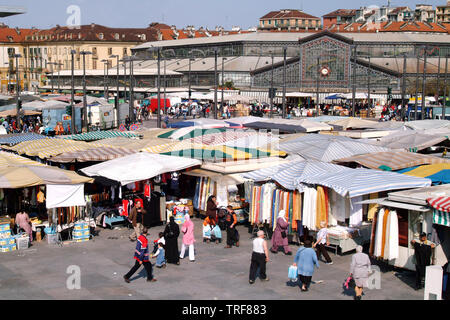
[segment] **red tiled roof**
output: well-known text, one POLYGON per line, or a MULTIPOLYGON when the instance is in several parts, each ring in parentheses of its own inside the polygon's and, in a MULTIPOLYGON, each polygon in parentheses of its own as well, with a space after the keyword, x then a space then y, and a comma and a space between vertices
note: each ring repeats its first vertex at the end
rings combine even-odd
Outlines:
POLYGON ((348 17, 353 16, 356 14, 356 10, 354 9, 339 9, 322 16, 324 18, 331 18, 340 16, 343 17, 348 17))
POLYGON ((1 27, 0 30, 0 42, 22 42, 24 41, 26 36, 36 31, 35 29, 18 29, 6 27, 1 27))
POLYGON ((303 12, 302 11, 293 9, 294 10, 286 10, 272 11, 260 18, 261 20, 264 19, 275 19, 292 18, 315 19, 319 19, 319 18, 308 14, 303 12))

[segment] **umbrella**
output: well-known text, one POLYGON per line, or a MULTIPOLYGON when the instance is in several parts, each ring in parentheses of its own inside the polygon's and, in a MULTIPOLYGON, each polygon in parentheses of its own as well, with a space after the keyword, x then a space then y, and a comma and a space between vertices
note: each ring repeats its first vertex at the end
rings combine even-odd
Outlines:
POLYGON ((393 171, 425 164, 450 163, 450 160, 433 156, 403 151, 395 151, 393 150, 388 152, 380 152, 353 156, 348 158, 339 159, 332 161, 335 163, 344 163, 355 162, 372 169, 379 169, 387 171, 393 171))
POLYGON ((46 184, 78 184, 92 182, 93 179, 84 177, 79 175, 74 172, 45 165, 39 163, 16 155, 9 154, 5 152, 0 152, 0 163, 3 163, 0 167, 0 188, 19 188, 28 187, 46 184))
POLYGON ((186 158, 147 153, 143 152, 144 153, 137 153, 127 156, 107 161, 81 169, 82 172, 89 176, 102 176, 119 182, 123 185, 138 181, 146 180, 167 172, 179 171, 191 167, 201 165, 200 160, 186 158))
POLYGON ((356 141, 349 138, 327 135, 315 134, 311 134, 286 142, 280 142, 280 149, 289 153, 295 153, 307 159, 312 159, 326 162, 330 162, 337 159, 344 158, 356 155, 376 152, 389 151, 389 149, 387 148, 376 146, 369 144, 356 141))
POLYGON ((446 184, 450 183, 450 163, 441 163, 439 164, 434 164, 418 166, 410 168, 399 170, 398 172, 406 175, 418 177, 429 178, 435 184, 446 184))

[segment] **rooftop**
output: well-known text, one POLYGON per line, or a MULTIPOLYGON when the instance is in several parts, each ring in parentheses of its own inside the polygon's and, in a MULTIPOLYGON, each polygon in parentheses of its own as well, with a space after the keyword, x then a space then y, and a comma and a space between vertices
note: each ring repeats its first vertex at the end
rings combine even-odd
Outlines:
POLYGON ((277 19, 292 18, 315 19, 319 19, 319 18, 303 12, 303 11, 295 9, 285 9, 277 11, 272 11, 260 18, 261 20, 264 19, 277 19))

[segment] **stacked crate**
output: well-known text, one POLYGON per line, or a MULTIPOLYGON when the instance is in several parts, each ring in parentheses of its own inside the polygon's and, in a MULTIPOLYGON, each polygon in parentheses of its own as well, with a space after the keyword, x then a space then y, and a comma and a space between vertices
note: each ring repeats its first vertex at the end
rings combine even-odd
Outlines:
POLYGON ((76 222, 72 233, 72 237, 74 242, 82 242, 89 241, 90 237, 90 231, 89 224, 86 222, 76 222))
POLYGON ((7 223, 1 223, 0 226, 0 252, 7 252, 14 251, 17 249, 15 240, 11 235, 10 225, 9 222, 7 223))

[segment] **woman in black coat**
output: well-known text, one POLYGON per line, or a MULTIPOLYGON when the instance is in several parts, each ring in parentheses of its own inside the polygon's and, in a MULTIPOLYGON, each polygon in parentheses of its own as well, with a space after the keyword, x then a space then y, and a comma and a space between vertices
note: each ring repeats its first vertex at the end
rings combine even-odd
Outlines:
POLYGON ((218 222, 217 219, 217 207, 216 196, 212 195, 208 198, 207 205, 206 216, 210 217, 210 219, 214 219, 216 223, 218 222))
POLYGON ((167 263, 177 264, 178 265, 180 264, 179 260, 178 239, 180 232, 178 224, 176 223, 174 217, 172 216, 164 231, 165 247, 165 255, 167 263))

